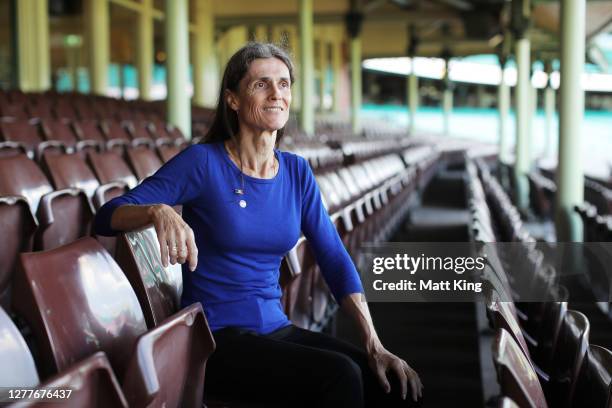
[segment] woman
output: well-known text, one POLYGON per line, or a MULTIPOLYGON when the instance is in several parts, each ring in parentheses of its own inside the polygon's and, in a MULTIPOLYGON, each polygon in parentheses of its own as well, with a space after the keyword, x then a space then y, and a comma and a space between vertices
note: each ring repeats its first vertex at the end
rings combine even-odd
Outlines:
POLYGON ((417 374, 407 363, 383 348, 374 328, 357 272, 325 210, 312 172, 304 158, 275 149, 288 119, 293 80, 293 64, 285 52, 271 44, 249 43, 231 58, 225 70, 215 118, 204 144, 194 145, 182 152, 132 191, 107 203, 96 216, 96 231, 103 236, 154 224, 159 239, 163 264, 183 263, 183 282, 182 306, 201 301, 218 346, 207 365, 206 393, 227 394, 243 399, 293 406, 301 404, 327 406, 382 406, 405 402, 408 391, 415 402, 421 395, 422 386, 417 374), (282 257, 295 245, 301 231, 309 240, 327 283, 342 309, 354 319, 360 331, 365 351, 329 336, 298 328, 290 324, 280 304, 279 268, 282 257), (183 204, 182 219, 170 206, 183 204), (392 390, 386 373, 395 382, 392 390))

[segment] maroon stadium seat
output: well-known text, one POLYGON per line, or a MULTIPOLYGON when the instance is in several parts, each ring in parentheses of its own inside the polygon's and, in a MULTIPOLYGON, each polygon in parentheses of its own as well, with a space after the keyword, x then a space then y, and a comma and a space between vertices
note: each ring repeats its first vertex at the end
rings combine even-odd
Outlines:
POLYGON ((139 357, 131 359, 124 377, 124 391, 131 406, 137 407, 141 406, 180 407, 198 408, 202 407, 206 362, 216 347, 200 303, 195 303, 183 309, 140 337, 137 343, 135 353, 139 357))
POLYGON ((513 336, 503 329, 500 329, 496 338, 493 351, 494 360, 497 370, 498 378, 503 394, 509 397, 517 403, 520 408, 547 408, 548 406, 541 385, 535 372, 530 362, 514 339, 513 336))
POLYGON ((77 135, 80 140, 92 140, 101 143, 105 143, 106 139, 98 121, 94 120, 83 120, 74 122, 74 128, 77 135))
POLYGON ((7 121, 0 121, 0 132, 5 141, 10 141, 23 143, 30 151, 35 151, 38 145, 44 141, 37 121, 13 120, 7 121))
POLYGON ((135 187, 138 182, 135 176, 121 157, 120 155, 114 152, 101 152, 103 153, 90 152, 87 156, 88 162, 101 184, 106 184, 119 181, 125 183, 130 189, 135 187))
POLYGON ((572 407, 577 408, 585 407, 602 408, 610 408, 612 405, 612 351, 603 347, 595 345, 589 346, 587 355, 582 364, 580 373, 574 391, 573 389, 572 407))
POLYGON ((59 100, 54 104, 53 109, 56 118, 61 119, 66 119, 73 120, 77 119, 76 113, 71 103, 63 100, 59 100))
POLYGON ((162 140, 161 142, 157 142, 157 151, 159 156, 165 164, 167 162, 181 151, 180 147, 173 142, 169 140, 162 140))
POLYGON ((579 375, 580 369, 586 356, 589 346, 589 336, 590 326, 588 318, 580 312, 573 310, 568 310, 562 323, 562 325, 556 345, 550 371, 550 397, 551 405, 556 406, 569 406, 571 395, 579 375))
POLYGON ((7 141, 3 141, 5 142, 0 142, 0 158, 5 157, 15 156, 21 154, 27 155, 31 154, 31 159, 33 156, 27 148, 23 143, 7 141))
POLYGON ((54 140, 62 142, 66 146, 72 149, 76 147, 78 140, 77 136, 70 124, 67 121, 59 120, 46 119, 41 122, 43 133, 47 140, 54 140))
POLYGON ((530 360, 531 358, 528 346, 516 316, 515 306, 514 306, 513 302, 501 301, 501 299, 496 291, 491 291, 490 299, 487 302, 487 308, 489 312, 493 317, 493 321, 495 329, 504 329, 513 336, 515 340, 525 355, 526 358, 530 360))
POLYGON ((131 139, 126 129, 122 125, 122 124, 114 120, 106 120, 101 122, 101 128, 107 140, 117 139, 124 140, 129 142, 131 139))
POLYGON ((37 387, 41 389, 60 390, 70 390, 69 398, 65 400, 56 399, 52 401, 40 400, 22 401, 14 407, 43 408, 52 407, 72 408, 90 407, 94 408, 113 407, 123 407, 127 408, 128 404, 104 352, 98 352, 53 376, 37 387))
POLYGON ((10 286, 13 273, 16 266, 19 253, 32 250, 34 233, 37 227, 37 223, 31 212, 30 206, 25 198, 20 196, 0 196, 0 230, 3 236, 3 243, 0 247, 0 285, 0 307, 9 308, 10 304, 10 286))
POLYGON ((24 120, 28 119, 28 115, 26 113, 22 104, 13 104, 6 102, 7 103, 2 102, 4 103, 0 103, 0 118, 4 118, 19 119, 24 120))
POLYGON ((64 154, 60 155, 50 155, 43 158, 43 166, 47 170, 51 180, 56 189, 75 188, 84 190, 88 197, 92 200, 96 190, 100 184, 91 170, 82 158, 74 154, 64 154))
POLYGON ((152 140, 151 126, 149 122, 143 121, 125 121, 124 126, 127 131, 131 136, 132 140, 144 139, 145 140, 152 140))
POLYGON ((26 155, 18 155, 16 156, 6 157, 0 158, 0 196, 24 196, 29 202, 33 214, 36 214, 42 196, 53 191, 53 188, 45 176, 34 161, 30 160, 26 155))
POLYGON ((156 172, 163 164, 150 145, 140 145, 138 146, 132 147, 127 150, 126 154, 129 165, 130 165, 139 181, 143 180, 156 172))
POLYGON ((70 188, 51 192, 42 197, 37 214, 37 218, 39 222, 39 228, 35 234, 34 247, 37 250, 43 250, 52 249, 71 242, 81 237, 88 236, 91 230, 91 224, 93 220, 94 212, 89 199, 84 191, 79 189, 70 188))
POLYGON ((122 195, 126 193, 129 189, 127 185, 123 182, 112 182, 100 186, 96 191, 93 198, 92 203, 96 211, 104 204, 114 198, 122 195))
POLYGON ((146 329, 143 316, 133 291, 121 270, 99 244, 91 238, 84 238, 51 251, 27 253, 21 255, 19 267, 15 277, 13 304, 15 311, 27 321, 36 335, 41 354, 38 370, 45 375, 54 374, 99 350, 105 351, 116 373, 123 375, 137 339, 146 329), (51 309, 51 314, 43 313, 51 309))
POLYGON ((30 103, 26 105, 26 111, 29 118, 33 118, 48 119, 53 117, 51 106, 48 102, 40 102, 34 104, 30 103))

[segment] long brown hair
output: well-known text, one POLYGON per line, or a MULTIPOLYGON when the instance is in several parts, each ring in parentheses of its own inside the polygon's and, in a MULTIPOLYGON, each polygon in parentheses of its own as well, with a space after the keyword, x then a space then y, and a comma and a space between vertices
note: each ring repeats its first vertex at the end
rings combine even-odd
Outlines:
MULTIPOLYGON (((237 113, 229 106, 226 100, 225 94, 228 89, 236 94, 239 90, 239 83, 245 76, 253 60, 263 58, 276 58, 280 60, 288 67, 292 86, 294 82, 294 65, 288 53, 281 48, 271 43, 249 42, 232 56, 228 62, 225 68, 219 94, 218 102, 213 121, 211 126, 206 134, 202 143, 211 143, 233 139, 239 131, 239 125, 237 113)), ((278 145, 284 133, 284 127, 277 131, 276 144, 278 145)))

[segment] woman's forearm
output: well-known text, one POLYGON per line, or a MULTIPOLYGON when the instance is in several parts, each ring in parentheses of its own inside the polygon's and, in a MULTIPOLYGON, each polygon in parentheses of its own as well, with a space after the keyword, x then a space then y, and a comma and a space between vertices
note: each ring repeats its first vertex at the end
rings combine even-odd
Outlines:
POLYGON ((368 306, 363 294, 359 293, 354 293, 344 297, 341 303, 342 310, 349 315, 356 325, 360 335, 363 345, 368 353, 374 353, 381 345, 378 335, 375 330, 368 306))
POLYGON ((154 207, 158 206, 160 205, 134 205, 126 204, 115 209, 111 218, 111 228, 117 231, 132 231, 147 226, 153 222, 153 215, 154 207))

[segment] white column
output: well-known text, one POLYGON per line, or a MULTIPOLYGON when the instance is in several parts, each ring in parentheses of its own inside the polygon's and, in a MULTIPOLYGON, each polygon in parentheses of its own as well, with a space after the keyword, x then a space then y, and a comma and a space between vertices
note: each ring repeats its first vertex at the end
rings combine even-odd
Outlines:
POLYGON ((189 64, 188 5, 187 0, 165 0, 165 31, 167 59, 166 63, 167 73, 167 85, 168 93, 167 100, 168 122, 178 127, 187 138, 191 138, 191 111, 190 100, 187 90, 189 79, 189 64))
POLYGON ((574 206, 580 204, 584 201, 584 172, 581 152, 582 124, 584 113, 584 91, 581 84, 584 67, 585 41, 585 26, 586 0, 562 0, 561 7, 561 82, 560 87, 561 97, 559 130, 558 179, 556 221, 557 240, 561 242, 565 241, 580 242, 583 238, 582 222, 579 216, 574 212, 574 206))
POLYGON ((193 100, 196 105, 213 108, 216 105, 218 96, 219 88, 218 65, 214 47, 214 21, 213 4, 212 0, 196 0, 195 5, 195 22, 196 26, 193 62, 193 71, 194 93, 193 100))
POLYGON ((137 69, 139 93, 139 98, 143 100, 151 100, 151 94, 154 46, 153 42, 154 38, 154 31, 152 11, 153 5, 152 0, 142 0, 142 8, 138 18, 138 32, 137 39, 138 43, 137 52, 137 69))
POLYGON ((17 12, 17 35, 18 57, 18 78, 19 88, 23 91, 43 91, 50 88, 50 52, 48 39, 49 35, 49 30, 47 6, 47 0, 21 0, 16 2, 17 12))
POLYGON ((326 110, 325 103, 325 99, 327 87, 327 77, 328 63, 327 59, 328 43, 323 39, 325 38, 320 38, 319 43, 319 47, 318 51, 319 55, 319 61, 320 83, 320 104, 319 108, 322 113, 326 110))
POLYGON ((36 0, 36 4, 35 25, 36 47, 35 51, 37 68, 37 90, 40 91, 48 90, 51 85, 51 74, 50 59, 49 36, 48 7, 47 0, 36 0))
POLYGON ((553 140, 554 136, 553 131, 554 118, 555 110, 555 91, 550 84, 545 88, 544 94, 545 116, 545 137, 547 147, 545 153, 545 157, 551 157, 554 155, 553 140))
POLYGON ((315 131, 315 123, 313 98, 314 82, 314 56, 313 17, 313 0, 299 0, 300 47, 301 63, 301 103, 300 126, 303 131, 310 136, 313 136, 315 131))
POLYGON ((411 57, 411 71, 408 78, 408 94, 409 116, 409 132, 411 136, 414 136, 416 132, 416 115, 418 107, 419 100, 418 85, 418 77, 416 76, 415 69, 416 65, 415 61, 415 57, 411 57))
POLYGON ((527 177, 529 169, 530 156, 529 149, 529 125, 530 113, 531 87, 529 74, 530 68, 530 41, 526 38, 521 38, 516 41, 517 74, 516 97, 516 145, 514 175, 515 180, 517 205, 522 209, 526 209, 529 204, 529 187, 527 177))
POLYGON ((351 69, 351 118, 352 130, 354 134, 360 133, 362 129, 360 118, 360 113, 362 101, 362 85, 361 62, 361 37, 358 36, 350 39, 351 69))
MULTIPOLYGON (((334 37, 332 53, 333 75, 333 109, 334 113, 338 114, 342 111, 341 96, 341 86, 342 64, 342 38, 334 37)), ((336 33, 337 29, 333 31, 336 33)))
POLYGON ((510 161, 509 157, 510 149, 509 145, 510 141, 508 136, 507 127, 510 105, 510 89, 506 81, 506 77, 505 64, 501 64, 501 78, 498 90, 499 127, 499 158, 502 163, 507 163, 510 161))
POLYGON ((452 110, 453 100, 453 93, 449 77, 450 69, 450 60, 447 58, 445 66, 445 71, 443 79, 443 97, 442 101, 443 115, 443 132, 444 136, 450 136, 450 118, 452 110))
POLYGON ((91 92, 100 95, 106 95, 107 91, 108 81, 109 51, 109 7, 108 0, 87 0, 85 4, 88 38, 90 85, 91 92))
POLYGON ((529 120, 530 128, 530 153, 529 168, 531 168, 534 162, 537 158, 538 152, 536 148, 537 144, 537 140, 543 135, 536 134, 536 127, 538 107, 538 90, 532 83, 530 89, 530 108, 531 106, 530 115, 530 122, 529 120))

